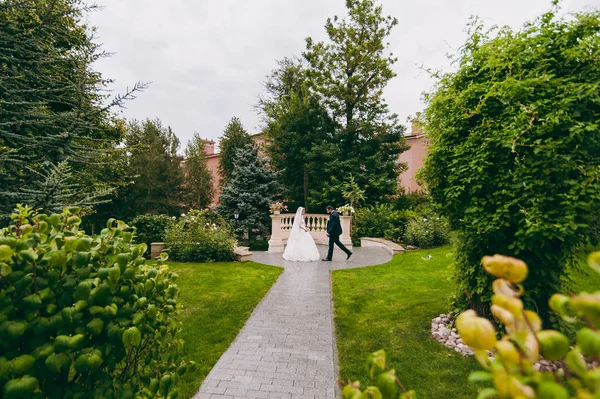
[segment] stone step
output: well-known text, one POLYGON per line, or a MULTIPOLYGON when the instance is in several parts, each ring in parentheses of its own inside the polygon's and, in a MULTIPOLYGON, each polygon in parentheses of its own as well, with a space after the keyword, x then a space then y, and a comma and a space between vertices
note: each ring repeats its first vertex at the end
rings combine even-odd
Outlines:
POLYGON ((405 252, 405 248, 398 244, 388 240, 382 238, 362 237, 361 240, 361 246, 366 247, 381 247, 386 249, 394 255, 397 254, 401 254, 405 252))
POLYGON ((252 252, 249 251, 249 247, 236 247, 234 250, 234 255, 236 260, 239 261, 243 262, 248 261, 252 261, 252 252))

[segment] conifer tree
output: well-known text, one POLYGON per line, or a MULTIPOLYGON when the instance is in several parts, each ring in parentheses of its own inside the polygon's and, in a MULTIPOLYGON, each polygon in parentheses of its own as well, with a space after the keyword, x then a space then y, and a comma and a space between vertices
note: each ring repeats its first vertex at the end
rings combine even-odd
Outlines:
POLYGON ((264 233, 269 231, 271 222, 269 214, 269 205, 282 194, 282 189, 277 180, 277 173, 268 167, 266 160, 259 155, 257 146, 249 144, 238 151, 234 159, 234 168, 229 182, 223 189, 218 208, 219 213, 227 219, 231 219, 236 210, 239 214, 239 219, 233 225, 238 234, 247 232, 251 242, 255 233, 264 233))
POLYGON ((207 166, 204 140, 196 133, 195 133, 185 150, 185 185, 186 205, 191 208, 198 209, 202 209, 207 207, 211 204, 214 194, 212 176, 207 166))
POLYGON ((219 142, 220 151, 219 164, 219 169, 222 187, 227 184, 232 174, 234 167, 234 161, 237 151, 247 145, 252 143, 252 139, 248 133, 244 128, 239 118, 233 117, 225 128, 224 133, 219 142))
MULTIPOLYGON (((145 87, 139 84, 122 96, 118 96, 111 101, 102 93, 109 81, 92 68, 94 62, 105 54, 93 40, 93 30, 84 23, 85 15, 95 7, 87 7, 82 0, 5 0, 0 2, 0 64, 2 68, 0 75, 0 146, 3 154, 0 158, 0 218, 5 217, 24 194, 41 187, 48 174, 36 173, 44 169, 53 175, 62 172, 72 173, 72 177, 65 176, 75 193, 97 186, 117 185, 121 182, 113 175, 105 176, 106 166, 119 161, 117 154, 122 132, 111 114, 111 108, 132 97, 132 93, 145 87), (68 172, 65 167, 66 160, 70 167, 68 172)), ((39 195, 48 195, 40 191, 39 195)))
POLYGON ((170 127, 164 127, 159 119, 149 120, 141 122, 133 120, 128 125, 125 140, 125 144, 128 150, 128 170, 132 180, 130 185, 120 192, 111 209, 113 216, 128 220, 138 215, 147 213, 177 215, 183 210, 184 204, 182 192, 184 180, 183 170, 181 166, 182 157, 178 155, 179 141, 170 127))

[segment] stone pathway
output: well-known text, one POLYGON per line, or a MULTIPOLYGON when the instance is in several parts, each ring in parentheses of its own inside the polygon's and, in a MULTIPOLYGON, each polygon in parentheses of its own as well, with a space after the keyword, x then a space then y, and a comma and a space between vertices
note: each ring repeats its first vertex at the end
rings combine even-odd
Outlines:
MULTIPOLYGON (((254 253, 253 260, 259 263, 282 266, 286 269, 255 310, 233 343, 221 357, 204 381, 194 399, 255 398, 336 398, 337 363, 335 349, 330 270, 360 267, 384 263, 391 259, 391 254, 380 248, 355 248, 351 259, 347 262, 343 253, 336 249, 333 262, 315 262, 301 263, 284 261, 281 254, 254 253)), ((320 247, 321 255, 325 256, 326 248, 320 247)))

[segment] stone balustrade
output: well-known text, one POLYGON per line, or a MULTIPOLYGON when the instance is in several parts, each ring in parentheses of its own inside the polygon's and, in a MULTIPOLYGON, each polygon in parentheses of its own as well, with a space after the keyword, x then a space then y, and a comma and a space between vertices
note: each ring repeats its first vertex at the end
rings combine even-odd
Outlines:
MULTIPOLYGON (((275 253, 280 253, 284 252, 285 245, 289 236, 296 214, 288 213, 286 214, 271 214, 272 222, 271 236, 269 242, 269 248, 268 252, 275 253)), ((326 231, 329 218, 329 214, 304 214, 305 222, 310 231, 310 233, 317 245, 328 245, 328 239, 326 231)), ((340 220, 343 232, 339 239, 347 248, 352 248, 351 231, 352 216, 344 216, 340 215, 340 220)))

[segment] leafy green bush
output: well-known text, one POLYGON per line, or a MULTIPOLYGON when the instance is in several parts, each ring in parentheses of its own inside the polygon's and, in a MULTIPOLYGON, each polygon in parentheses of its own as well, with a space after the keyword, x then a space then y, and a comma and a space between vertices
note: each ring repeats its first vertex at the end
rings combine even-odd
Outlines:
POLYGON ((428 105, 424 115, 426 132, 431 142, 422 172, 433 201, 440 205, 440 213, 448 218, 453 229, 457 231, 454 267, 458 293, 468 296, 477 313, 489 315, 492 278, 477 266, 486 253, 514 254, 530 266, 531 277, 525 283, 527 306, 539 309, 539 313, 547 322, 550 317, 548 300, 553 293, 561 291, 564 272, 581 247, 598 239, 594 216, 600 214, 600 191, 597 184, 600 178, 599 90, 589 90, 600 82, 600 10, 593 8, 567 17, 555 6, 551 11, 526 24, 518 32, 503 26, 487 30, 481 20, 474 20, 469 29, 469 38, 454 59, 457 70, 441 75, 434 92, 426 96, 428 105))
POLYGON ((268 240, 254 240, 250 245, 249 249, 253 251, 267 251, 269 247, 268 242, 268 240))
POLYGON ((406 228, 404 240, 404 243, 421 248, 430 248, 440 246, 449 243, 450 231, 446 219, 438 216, 433 216, 431 217, 415 217, 410 219, 406 228))
POLYGON ((191 210, 188 215, 184 215, 177 221, 169 225, 166 232, 165 243, 172 260, 191 262, 203 262, 232 261, 234 257, 234 249, 236 245, 236 240, 230 224, 217 213, 210 210, 191 210))
POLYGON ((410 192, 412 193, 403 194, 397 197, 394 201, 393 205, 395 209, 400 210, 412 210, 418 212, 420 208, 428 206, 430 203, 430 199, 425 193, 419 192, 410 192))
POLYGON ((180 375, 194 364, 181 361, 183 342, 178 336, 180 324, 176 322, 178 289, 174 282, 177 276, 160 261, 154 266, 146 265, 143 255, 146 244, 131 244, 135 229, 111 218, 99 236, 91 237, 78 228, 81 222, 77 209, 66 210, 61 214, 37 215, 28 207, 19 206, 17 213, 12 215, 12 224, 0 231, 0 388, 4 398, 81 398, 91 395, 99 398, 176 397, 174 388, 180 375))
MULTIPOLYGON (((135 241, 139 243, 145 243, 149 249, 153 242, 164 242, 167 227, 174 222, 174 218, 163 214, 158 215, 154 214, 146 214, 135 217, 130 224, 136 228, 136 234, 135 241)), ((149 251, 145 255, 150 256, 149 251)))
POLYGON ((405 232, 406 226, 411 217, 415 216, 415 213, 409 210, 395 210, 390 206, 386 204, 368 207, 357 209, 353 219, 352 234, 352 238, 353 246, 360 246, 360 237, 381 237, 398 242, 403 239, 405 232))

